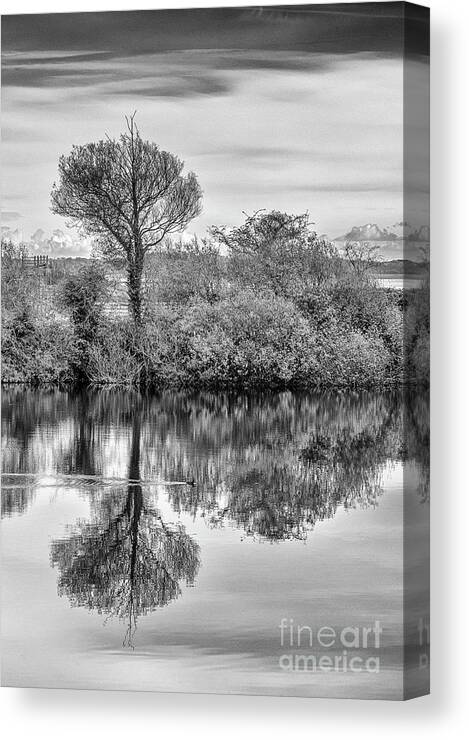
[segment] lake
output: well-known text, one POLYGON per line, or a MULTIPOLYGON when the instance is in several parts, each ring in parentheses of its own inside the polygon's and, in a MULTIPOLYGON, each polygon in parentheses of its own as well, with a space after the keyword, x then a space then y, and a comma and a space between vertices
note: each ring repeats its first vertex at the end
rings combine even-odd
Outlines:
POLYGON ((401 275, 380 275, 376 278, 378 286, 395 290, 408 291, 415 290, 421 288, 424 282, 424 277, 421 275, 401 275))
POLYGON ((151 396, 110 390, 72 393, 14 388, 3 390, 2 411, 3 465, 2 485, 3 633, 2 681, 3 685, 401 699, 403 692, 403 663, 412 663, 413 685, 428 680, 423 645, 416 635, 428 597, 427 546, 428 522, 428 397, 414 390, 405 398, 401 392, 275 393, 253 395, 165 393, 151 396), (404 575, 403 553, 411 559, 404 575))

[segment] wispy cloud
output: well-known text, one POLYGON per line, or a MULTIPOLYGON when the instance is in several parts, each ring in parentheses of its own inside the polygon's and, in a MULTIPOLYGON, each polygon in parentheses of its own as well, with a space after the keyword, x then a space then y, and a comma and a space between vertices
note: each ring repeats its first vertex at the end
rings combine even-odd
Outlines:
POLYGON ((21 213, 17 211, 13 211, 3 210, 1 212, 1 220, 2 224, 5 223, 14 222, 18 220, 21 216, 21 213))
POLYGON ((63 221, 49 212, 49 194, 57 172, 57 158, 73 145, 120 134, 124 115, 136 109, 141 134, 180 156, 198 176, 204 191, 204 212, 189 228, 202 234, 210 223, 238 223, 244 210, 280 208, 294 212, 309 210, 322 232, 342 233, 354 222, 379 221, 389 223, 402 219, 402 32, 401 3, 387 19, 375 3, 365 12, 353 12, 348 16, 289 8, 259 13, 253 9, 224 9, 200 11, 71 14, 8 17, 3 25, 3 169, 8 208, 26 214, 20 218, 24 230, 64 228, 63 221))
POLYGON ((196 49, 176 52, 154 53, 142 53, 130 56, 94 52, 42 54, 35 51, 6 54, 3 61, 3 86, 21 88, 57 88, 77 94, 81 88, 91 94, 109 94, 151 97, 192 97, 196 95, 222 95, 234 88, 240 73, 254 71, 288 71, 318 74, 332 68, 338 57, 304 52, 300 54, 291 52, 226 50, 216 51, 196 49))

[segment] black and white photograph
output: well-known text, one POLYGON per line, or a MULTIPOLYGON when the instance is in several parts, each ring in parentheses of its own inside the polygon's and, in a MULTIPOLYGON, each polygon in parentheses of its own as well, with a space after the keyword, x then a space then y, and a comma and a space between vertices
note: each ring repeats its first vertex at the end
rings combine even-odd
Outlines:
POLYGON ((429 8, 403 2, 352 3, 48 13, 2 16, 2 209, 1 214, 2 516, 2 686, 299 697, 406 700, 430 691, 429 536, 430 490, 430 418, 429 8))

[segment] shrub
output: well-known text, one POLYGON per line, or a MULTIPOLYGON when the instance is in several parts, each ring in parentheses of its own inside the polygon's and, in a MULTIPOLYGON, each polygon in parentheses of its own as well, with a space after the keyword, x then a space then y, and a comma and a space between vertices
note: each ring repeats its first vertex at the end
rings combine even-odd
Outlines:
POLYGON ((259 211, 247 217, 241 226, 229 229, 225 227, 212 227, 211 235, 227 249, 229 273, 237 284, 245 288, 253 288, 259 291, 272 291, 277 295, 296 302, 307 291, 325 286, 334 281, 336 272, 340 267, 340 260, 335 247, 312 231, 308 213, 296 215, 273 211, 269 212, 259 211))
POLYGON ((70 360, 71 364, 78 379, 89 377, 90 352, 96 350, 95 344, 99 333, 104 327, 104 313, 105 303, 109 295, 109 291, 103 266, 92 259, 89 264, 81 268, 77 274, 70 275, 59 287, 57 298, 58 305, 66 309, 70 317, 75 337, 75 350, 70 360))
POLYGON ((145 286, 151 299, 138 324, 111 320, 105 311, 110 290, 102 265, 91 261, 76 274, 71 274, 59 287, 55 304, 50 286, 46 292, 50 306, 65 306, 71 323, 50 311, 39 320, 37 306, 42 291, 39 278, 25 273, 14 247, 5 248, 2 305, 4 380, 50 383, 73 380, 97 385, 206 388, 367 387, 411 381, 426 383, 429 370, 429 299, 428 282, 419 290, 403 294, 381 289, 369 274, 369 262, 355 251, 340 257, 336 249, 310 230, 307 213, 296 216, 275 212, 253 214, 240 229, 215 229, 213 233, 227 248, 228 256, 222 256, 213 240, 173 245, 150 257, 145 286))
POLYGON ((336 284, 331 292, 330 298, 342 326, 360 332, 376 331, 381 332, 386 328, 386 321, 385 316, 388 309, 392 304, 390 298, 387 293, 376 285, 372 278, 365 274, 361 275, 349 270, 336 284))
POLYGON ((426 385, 429 381, 430 375, 430 335, 428 331, 422 330, 421 331, 416 338, 410 359, 411 369, 410 367, 411 378, 418 383, 426 385))
POLYGON ((91 384, 121 387, 131 387, 139 384, 142 363, 135 351, 132 333, 129 326, 125 323, 116 322, 103 328, 94 343, 89 345, 88 350, 87 376, 91 384))
POLYGON ((205 239, 199 240, 194 237, 189 243, 167 241, 164 249, 149 258, 145 276, 147 291, 150 301, 172 305, 184 305, 195 299, 201 299, 211 303, 219 299, 222 291, 224 258, 222 258, 217 247, 210 241, 205 239))
POLYGON ((257 296, 254 292, 247 290, 232 295, 214 304, 199 300, 192 303, 186 309, 177 311, 164 310, 154 316, 152 326, 146 329, 143 353, 145 357, 148 381, 154 385, 182 385, 212 387, 225 387, 231 385, 247 387, 252 386, 282 387, 304 383, 310 369, 313 355, 314 334, 305 317, 301 315, 292 303, 272 295, 257 296))
POLYGON ((430 289, 428 276, 420 289, 407 292, 406 297, 406 306, 404 312, 404 348, 406 364, 405 371, 407 381, 426 385, 429 383, 430 369, 430 289))
POLYGON ((2 381, 7 383, 54 384, 64 384, 70 382, 73 376, 70 360, 74 351, 74 337, 69 325, 55 317, 54 312, 45 312, 41 290, 44 286, 40 276, 31 274, 23 269, 21 259, 26 254, 23 245, 18 247, 9 242, 2 241, 2 381))
POLYGON ((2 316, 2 382, 12 383, 23 382, 35 385, 42 384, 56 384, 60 385, 70 383, 73 379, 73 373, 70 363, 70 359, 74 353, 73 335, 68 325, 58 322, 49 322, 45 324, 35 324, 27 313, 2 316))
POLYGON ((390 380, 388 372, 390 361, 390 355, 382 338, 377 335, 367 335, 357 332, 341 332, 323 337, 324 342, 322 360, 319 364, 321 368, 319 384, 326 385, 365 387, 384 384, 390 380))

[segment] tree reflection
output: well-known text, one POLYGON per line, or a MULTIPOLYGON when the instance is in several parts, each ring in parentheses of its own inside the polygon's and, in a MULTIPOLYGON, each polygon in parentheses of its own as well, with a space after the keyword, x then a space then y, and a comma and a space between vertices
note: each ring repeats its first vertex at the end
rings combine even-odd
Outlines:
POLYGON ((1 518, 10 517, 16 514, 24 514, 30 507, 34 499, 35 490, 33 483, 18 482, 20 479, 13 476, 2 475, 1 506, 1 518))
MULTIPOLYGON (((289 539, 304 539, 318 521, 334 517, 338 507, 346 508, 375 506, 382 491, 384 464, 400 459, 400 441, 402 437, 402 405, 399 393, 380 396, 373 394, 326 395, 299 400, 287 394, 274 414, 259 404, 257 412, 245 428, 246 438, 241 449, 233 445, 221 480, 218 475, 219 467, 211 465, 198 470, 197 485, 192 489, 170 489, 169 494, 175 509, 204 514, 211 527, 231 523, 243 528, 247 535, 273 541, 289 539)), ((233 433, 240 433, 235 424, 233 433)))
POLYGON ((30 507, 35 497, 35 486, 31 474, 38 469, 30 459, 30 451, 34 436, 39 429, 57 433, 57 427, 70 415, 70 410, 67 395, 56 390, 39 392, 22 386, 2 388, 1 409, 2 455, 2 473, 1 518, 25 513, 30 507), (16 475, 10 477, 9 473, 25 473, 24 478, 16 475))
POLYGON ((418 490, 421 502, 425 503, 429 501, 430 491, 430 404, 429 393, 428 389, 417 394, 409 390, 406 393, 404 407, 403 459, 406 464, 404 475, 408 463, 415 463, 418 473, 418 490))
POLYGON ((99 451, 98 446, 95 442, 94 436, 97 428, 93 398, 91 395, 83 391, 80 395, 79 412, 72 442, 64 452, 60 467, 65 474, 72 474, 78 472, 84 475, 88 475, 92 476, 97 475, 101 472, 97 457, 99 451))
MULTIPOLYGON (((338 508, 376 506, 383 486, 383 472, 389 464, 404 462, 418 470, 420 500, 425 501, 428 495, 429 459, 428 396, 416 390, 403 392, 283 393, 241 395, 221 393, 192 394, 171 392, 146 397, 135 393, 105 391, 53 396, 57 406, 29 394, 20 404, 22 414, 28 415, 28 404, 33 404, 32 418, 45 417, 45 434, 40 422, 25 435, 14 408, 4 423, 15 441, 6 457, 9 470, 37 470, 46 454, 53 457, 54 469, 70 474, 111 475, 139 479, 141 469, 146 480, 193 481, 194 485, 167 487, 167 495, 175 511, 203 517, 212 526, 234 525, 243 529, 247 535, 274 540, 305 538, 316 522, 334 516, 338 508), (129 449, 130 465, 126 472, 119 470, 122 447, 129 449), (20 439, 26 448, 21 451, 20 439)), ((122 492, 94 498, 101 501, 95 520, 102 526, 125 513, 128 527, 132 516, 128 512, 139 511, 137 496, 143 492, 137 483, 131 483, 125 493, 132 500, 118 511, 122 492)), ((143 496, 140 523, 152 508, 143 496)))
POLYGON ((129 483, 125 491, 117 490, 101 495, 94 493, 94 515, 92 523, 80 522, 74 527, 69 537, 54 541, 51 547, 51 563, 59 569, 58 595, 66 595, 73 606, 82 606, 110 616, 116 616, 128 623, 123 645, 131 646, 138 616, 146 614, 178 597, 181 592, 180 582, 192 585, 199 569, 199 547, 181 525, 168 525, 162 519, 158 511, 150 505, 140 483, 140 452, 141 418, 138 409, 134 416, 128 476, 129 483))

